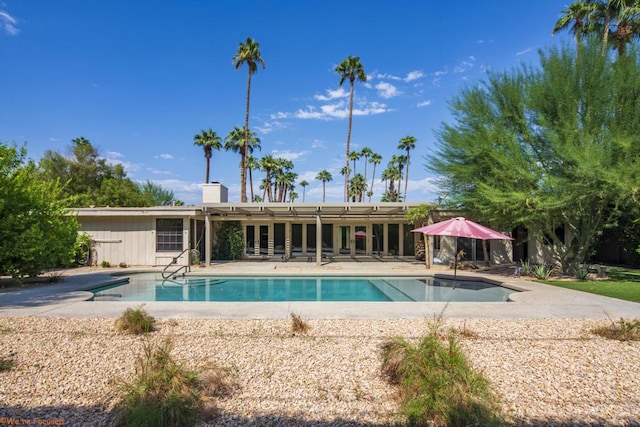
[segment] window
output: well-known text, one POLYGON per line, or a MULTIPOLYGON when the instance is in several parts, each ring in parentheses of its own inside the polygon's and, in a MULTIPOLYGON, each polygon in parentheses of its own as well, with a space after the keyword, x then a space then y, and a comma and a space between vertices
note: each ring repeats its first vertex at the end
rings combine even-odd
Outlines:
POLYGON ((156 219, 157 248, 155 249, 159 252, 164 251, 183 251, 183 219, 156 219))

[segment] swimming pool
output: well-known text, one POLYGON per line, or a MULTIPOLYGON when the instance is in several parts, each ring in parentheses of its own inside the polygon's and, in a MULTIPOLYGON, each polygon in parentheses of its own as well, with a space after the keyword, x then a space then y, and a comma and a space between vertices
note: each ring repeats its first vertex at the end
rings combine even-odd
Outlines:
POLYGON ((130 276, 124 283, 92 289, 94 301, 173 301, 196 302, 271 302, 294 301, 355 302, 421 302, 440 301, 463 302, 508 302, 510 294, 518 291, 483 282, 457 281, 454 287, 453 281, 427 277, 248 277, 186 277, 175 280, 163 280, 160 275, 145 273, 130 276))

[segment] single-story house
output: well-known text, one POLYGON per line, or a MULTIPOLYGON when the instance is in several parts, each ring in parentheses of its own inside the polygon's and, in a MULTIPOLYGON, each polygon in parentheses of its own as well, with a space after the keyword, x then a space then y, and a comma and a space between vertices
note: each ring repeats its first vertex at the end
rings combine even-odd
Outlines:
MULTIPOLYGON (((321 264, 323 258, 390 257, 415 258, 415 241, 423 236, 410 231, 414 228, 405 218, 406 211, 423 203, 228 203, 228 189, 219 183, 203 184, 203 201, 201 206, 130 208, 92 207, 73 210, 80 223, 80 231, 88 233, 94 242, 91 263, 98 264, 105 262, 114 265, 162 266, 172 263, 187 266, 194 253, 204 262, 213 261, 216 242, 216 225, 226 221, 238 221, 242 227, 245 245, 244 258, 273 259, 290 259, 298 257, 321 264)), ((517 250, 531 242, 487 241, 490 260, 495 263, 511 263, 517 250)), ((447 237, 428 239, 435 259, 447 264, 454 258, 455 240, 447 237)), ((484 261, 482 243, 469 239, 460 239, 458 244, 465 252, 465 259, 476 262, 484 261)), ((428 222, 440 221, 448 213, 432 211, 428 222)))

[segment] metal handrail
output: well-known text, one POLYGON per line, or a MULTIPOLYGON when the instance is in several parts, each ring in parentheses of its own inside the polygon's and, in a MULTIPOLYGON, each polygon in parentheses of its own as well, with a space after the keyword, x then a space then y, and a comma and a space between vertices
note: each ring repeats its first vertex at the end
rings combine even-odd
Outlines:
POLYGON ((162 272, 162 275, 163 279, 167 279, 178 274, 184 268, 187 272, 190 265, 190 261, 192 260, 188 260, 188 265, 183 265, 174 271, 173 270, 170 274, 166 272, 168 268, 177 263, 178 259, 186 252, 190 251, 190 249, 188 248, 184 250, 176 257, 173 257, 172 262, 165 266, 162 272))

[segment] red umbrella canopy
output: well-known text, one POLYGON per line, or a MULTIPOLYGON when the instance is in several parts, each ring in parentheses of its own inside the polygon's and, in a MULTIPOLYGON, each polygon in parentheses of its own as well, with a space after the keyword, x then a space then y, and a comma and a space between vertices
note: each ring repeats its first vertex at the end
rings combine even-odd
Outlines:
POLYGON ((513 238, 494 230, 469 220, 463 217, 454 218, 411 230, 411 232, 417 232, 429 235, 452 236, 478 239, 485 240, 497 239, 504 240, 514 240, 513 238))

